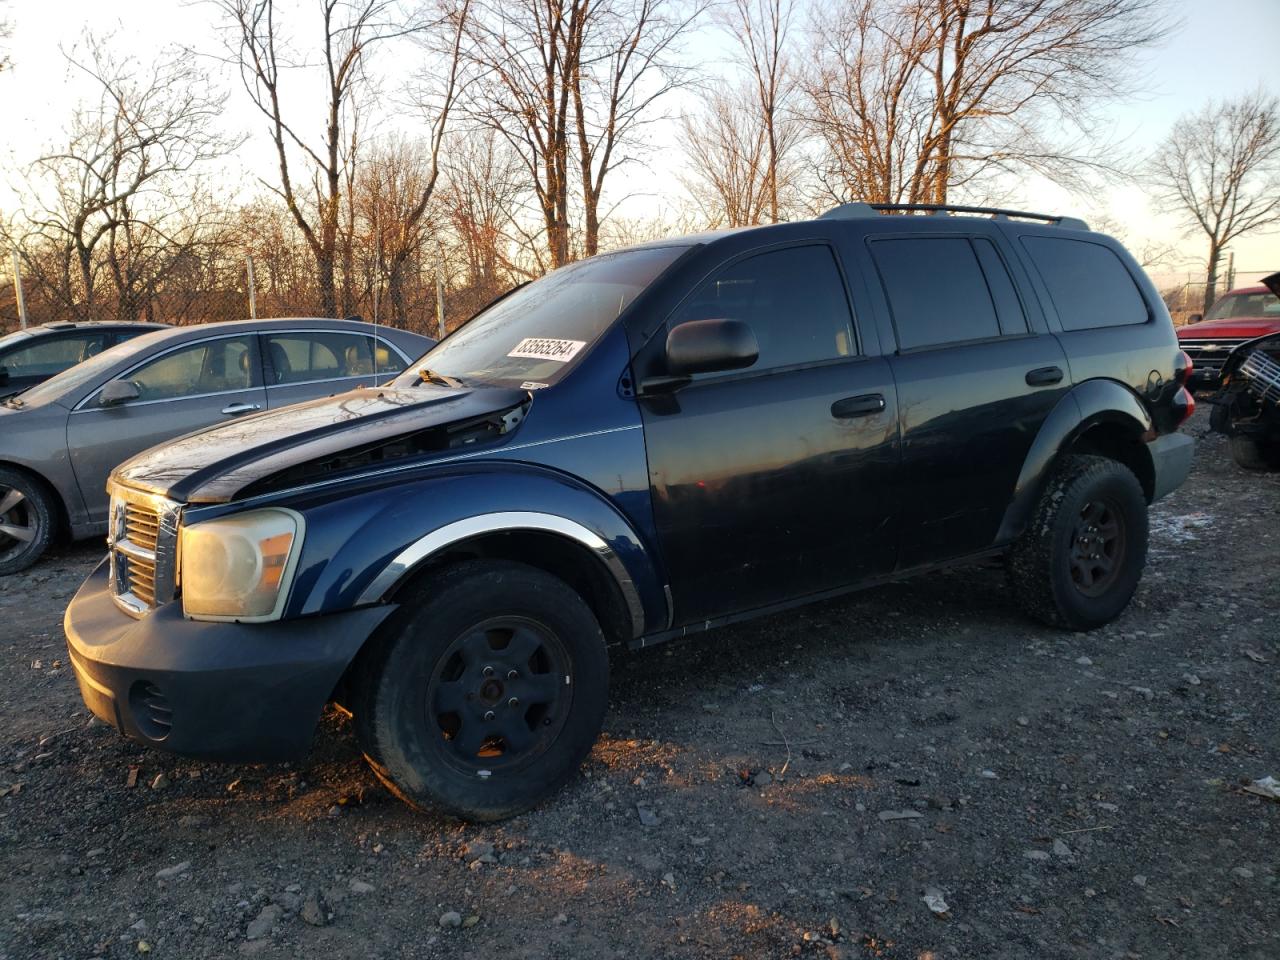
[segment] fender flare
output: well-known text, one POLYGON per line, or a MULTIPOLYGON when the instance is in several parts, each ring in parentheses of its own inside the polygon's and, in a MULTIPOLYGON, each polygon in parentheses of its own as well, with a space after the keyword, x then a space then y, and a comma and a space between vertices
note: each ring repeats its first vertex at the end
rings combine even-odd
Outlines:
POLYGON ((666 628, 669 612, 656 552, 649 547, 619 505, 599 491, 566 474, 541 466, 493 461, 450 465, 407 478, 403 476, 337 491, 330 486, 300 497, 301 490, 265 498, 303 513, 307 532, 285 615, 292 618, 384 602, 417 569, 455 544, 492 533, 531 531, 559 537, 593 554, 614 584, 624 602, 633 636, 666 628))
MULTIPOLYGON (((1011 501, 1005 512, 996 540, 997 544, 1005 544, 1017 538, 1025 527, 1060 454, 1085 432, 1101 423, 1116 423, 1137 438, 1147 435, 1153 428, 1151 416, 1132 389, 1114 380, 1097 379, 1086 381, 1074 387, 1063 396, 1045 419, 1024 460, 1011 501)), ((1150 457, 1143 443, 1142 454, 1150 457)))

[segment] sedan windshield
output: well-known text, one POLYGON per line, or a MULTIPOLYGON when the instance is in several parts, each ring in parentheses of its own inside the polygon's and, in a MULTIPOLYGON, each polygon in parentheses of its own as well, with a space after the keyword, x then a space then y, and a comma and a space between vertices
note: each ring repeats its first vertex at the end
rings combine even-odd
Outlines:
POLYGON ((558 382, 640 292, 688 248, 675 246, 626 251, 598 256, 559 269, 516 291, 476 316, 444 340, 396 381, 404 387, 422 379, 471 385, 478 383, 536 389, 558 382))

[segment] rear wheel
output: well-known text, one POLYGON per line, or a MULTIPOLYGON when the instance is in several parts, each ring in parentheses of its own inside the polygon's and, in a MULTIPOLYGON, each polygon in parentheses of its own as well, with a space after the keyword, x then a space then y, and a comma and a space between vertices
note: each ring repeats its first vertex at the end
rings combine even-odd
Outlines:
POLYGON ((54 504, 41 484, 29 475, 11 468, 0 467, 0 575, 12 574, 28 568, 42 556, 51 541, 55 518, 54 504))
POLYGON ((565 784, 577 770, 599 734, 607 704, 608 660, 604 638, 593 614, 581 597, 561 580, 535 568, 511 562, 469 562, 444 571, 408 602, 380 637, 357 672, 354 708, 357 736, 374 771, 392 791, 415 807, 431 807, 468 820, 500 820, 531 808, 565 784))
POLYGON ((1233 435, 1230 439, 1231 454, 1235 463, 1244 469, 1254 471, 1264 471, 1280 468, 1280 444, 1248 435, 1233 435))
POLYGON ((1147 505, 1141 487, 1133 473, 1124 465, 1104 457, 1075 455, 1065 458, 1042 495, 1026 532, 1012 547, 1006 560, 1011 584, 1022 606, 1033 616, 1049 624, 1075 630, 1093 629, 1115 619, 1132 598, 1145 565, 1148 533, 1147 505))

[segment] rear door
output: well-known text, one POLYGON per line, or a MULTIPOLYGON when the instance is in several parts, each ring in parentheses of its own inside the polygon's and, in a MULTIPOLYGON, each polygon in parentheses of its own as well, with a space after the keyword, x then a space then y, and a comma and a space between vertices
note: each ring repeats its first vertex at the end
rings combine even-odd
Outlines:
POLYGON ((92 522, 105 521, 108 504, 104 486, 112 468, 135 454, 177 436, 265 408, 266 397, 261 378, 256 335, 249 333, 210 338, 177 346, 144 361, 118 377, 138 385, 139 399, 115 405, 102 404, 99 389, 76 406, 68 420, 68 445, 73 467, 92 522))
POLYGON ((899 567, 903 569, 981 551, 993 543, 1029 448, 1049 412, 1071 385, 1065 354, 1028 297, 1021 296, 1009 273, 1009 253, 998 236, 952 234, 872 236, 866 240, 880 284, 873 284, 884 305, 882 339, 895 339, 898 349, 891 362, 898 390, 902 437, 902 531, 899 567))
POLYGON ((261 334, 269 407, 276 408, 365 386, 383 383, 405 368, 405 362, 398 352, 385 341, 356 331, 328 330, 300 330, 296 331, 269 331, 261 334))
POLYGON ((677 307, 658 337, 682 322, 712 318, 742 319, 752 327, 760 346, 759 360, 747 370, 699 375, 674 394, 640 399, 656 523, 671 588, 677 626, 825 591, 893 568, 897 522, 892 506, 897 453, 894 386, 887 361, 860 349, 842 270, 830 245, 810 242, 744 254, 715 270, 677 307))

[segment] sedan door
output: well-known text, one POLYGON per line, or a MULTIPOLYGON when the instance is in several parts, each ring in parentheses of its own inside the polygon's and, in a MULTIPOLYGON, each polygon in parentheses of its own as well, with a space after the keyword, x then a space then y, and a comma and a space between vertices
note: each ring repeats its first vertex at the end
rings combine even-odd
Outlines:
POLYGON ((260 334, 265 366, 268 406, 273 409, 346 391, 358 387, 384 383, 405 368, 403 358, 385 341, 380 340, 375 348, 374 338, 364 333, 331 329, 270 331, 260 334))
POLYGON ((148 359, 116 378, 137 385, 139 397, 115 405, 102 402, 100 388, 78 404, 68 419, 67 438, 71 461, 92 523, 106 520, 108 503, 104 485, 112 469, 135 454, 181 435, 265 408, 266 394, 262 384, 256 334, 246 333, 214 337, 176 346, 148 359))

